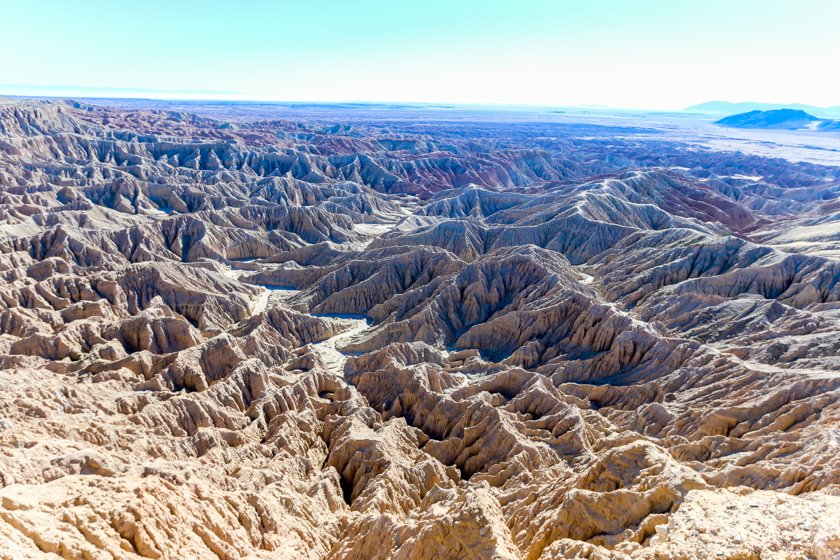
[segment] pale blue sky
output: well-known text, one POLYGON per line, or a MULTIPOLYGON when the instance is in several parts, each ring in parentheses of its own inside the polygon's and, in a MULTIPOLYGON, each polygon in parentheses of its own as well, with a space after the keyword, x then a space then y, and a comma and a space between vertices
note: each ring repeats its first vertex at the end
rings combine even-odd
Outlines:
POLYGON ((826 106, 840 104, 840 0, 515 0, 428 0, 423 2, 366 0, 230 1, 214 0, 146 0, 133 2, 110 0, 0 0, 3 28, 0 34, 0 94, 56 92, 77 95, 96 93, 113 96, 332 101, 362 100, 555 105, 601 104, 619 107, 674 109, 712 99, 807 103, 826 106))

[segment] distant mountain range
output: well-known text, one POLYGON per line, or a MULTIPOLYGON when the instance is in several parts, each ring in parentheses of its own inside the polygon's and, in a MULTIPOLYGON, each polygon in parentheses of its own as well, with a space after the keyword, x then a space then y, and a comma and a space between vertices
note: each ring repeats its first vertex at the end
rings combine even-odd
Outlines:
POLYGON ((769 111, 754 110, 726 117, 715 122, 719 125, 738 128, 767 129, 802 130, 827 131, 840 131, 840 120, 825 119, 819 118, 805 111, 794 109, 778 109, 769 111))
POLYGON ((732 115, 754 111, 770 111, 784 109, 789 109, 803 111, 819 118, 840 118, 840 106, 826 107, 818 107, 801 104, 780 104, 749 102, 743 102, 735 103, 723 101, 711 101, 689 107, 683 110, 685 112, 704 113, 715 115, 732 115))

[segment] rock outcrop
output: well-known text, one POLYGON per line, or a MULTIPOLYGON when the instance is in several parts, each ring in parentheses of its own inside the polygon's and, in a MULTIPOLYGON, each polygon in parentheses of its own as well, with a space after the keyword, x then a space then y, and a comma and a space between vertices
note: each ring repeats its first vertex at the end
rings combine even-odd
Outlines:
POLYGON ((222 120, 177 111, 106 108, 66 102, 0 103, 0 537, 0 558, 430 559, 435 558, 666 560, 789 558, 829 560, 840 554, 840 168, 720 151, 656 134, 633 136, 601 127, 528 122, 379 121, 366 117, 333 124, 314 118, 249 121, 229 114, 222 120))

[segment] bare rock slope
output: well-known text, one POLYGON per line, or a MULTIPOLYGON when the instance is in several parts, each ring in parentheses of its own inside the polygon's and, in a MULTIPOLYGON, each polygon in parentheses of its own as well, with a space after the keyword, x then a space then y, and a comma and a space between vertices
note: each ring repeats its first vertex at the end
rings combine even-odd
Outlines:
POLYGON ((536 123, 356 121, 338 124, 316 119, 240 121, 234 126, 186 113, 93 107, 74 102, 0 102, 0 558, 434 559, 439 558, 662 560, 791 558, 829 560, 840 557, 840 233, 840 168, 696 148, 654 134, 642 143, 614 131, 536 123))

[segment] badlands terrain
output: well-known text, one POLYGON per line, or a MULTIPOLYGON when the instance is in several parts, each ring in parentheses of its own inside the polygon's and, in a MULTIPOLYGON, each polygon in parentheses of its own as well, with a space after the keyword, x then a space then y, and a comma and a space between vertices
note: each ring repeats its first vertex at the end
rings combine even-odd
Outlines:
POLYGON ((491 559, 520 560, 835 559, 840 557, 840 135, 726 130, 694 116, 489 112, 436 107, 201 105, 5 100, 0 105, 0 553, 3 559, 491 559))

